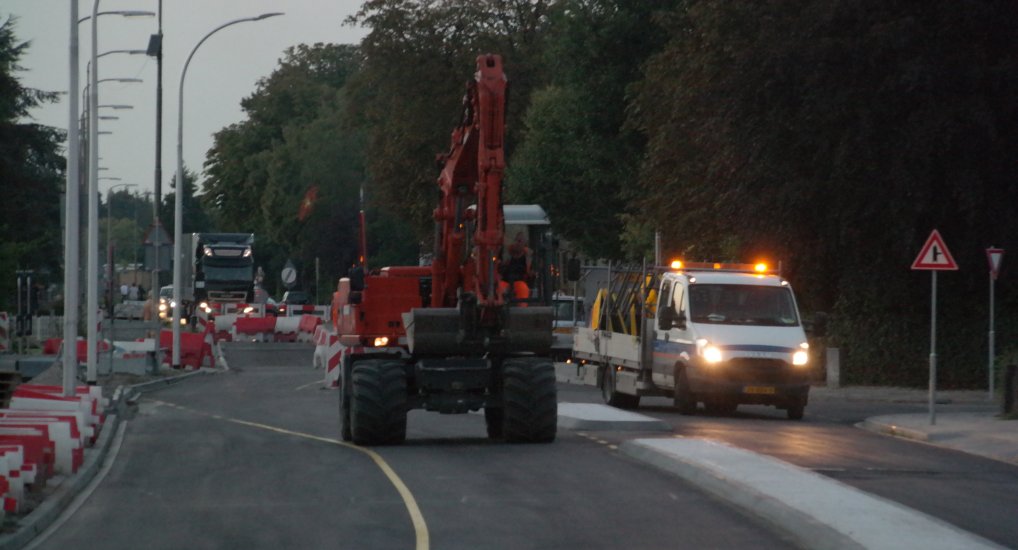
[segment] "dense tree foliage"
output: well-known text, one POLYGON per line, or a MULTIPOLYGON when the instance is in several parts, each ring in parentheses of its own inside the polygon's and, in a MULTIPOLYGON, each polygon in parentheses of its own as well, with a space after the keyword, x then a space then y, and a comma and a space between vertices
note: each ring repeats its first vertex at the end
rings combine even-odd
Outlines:
POLYGON ((60 152, 60 143, 64 139, 60 131, 31 122, 28 116, 29 110, 43 103, 55 100, 55 94, 24 87, 18 79, 19 61, 29 46, 28 42, 18 42, 15 35, 16 17, 0 17, 5 20, 0 29, 0 189, 2 196, 0 203, 0 310, 11 311, 15 306, 15 269, 31 269, 44 279, 58 279, 63 256, 61 242, 60 206, 65 162, 60 152))
POLYGON ((477 55, 490 52, 503 54, 510 80, 506 146, 511 150, 518 139, 519 124, 540 69, 539 36, 547 22, 548 1, 538 0, 508 2, 491 0, 369 0, 351 21, 371 28, 361 45, 366 62, 351 84, 354 110, 367 135, 367 167, 371 176, 369 193, 377 205, 410 224, 421 239, 430 234, 436 194, 437 169, 434 161, 436 154, 448 150, 450 130, 459 122, 463 94, 477 55))
MULTIPOLYGON (((621 254, 626 200, 636 185, 639 162, 642 154, 642 138, 624 126, 628 86, 638 79, 640 63, 662 46, 665 35, 652 21, 652 16, 675 2, 670 0, 627 2, 623 0, 569 0, 558 3, 551 12, 542 57, 549 83, 531 97, 524 122, 525 135, 509 166, 510 197, 513 202, 541 204, 555 222, 556 230, 591 257, 617 257, 621 254)), ((638 255, 646 250, 637 245, 629 247, 638 255)), ((631 223, 634 229, 641 224, 631 223)))
MULTIPOLYGON (((961 272, 940 276, 941 314, 951 320, 941 334, 942 380, 950 384, 975 383, 985 371, 986 265, 983 249, 991 244, 1013 249, 1018 239, 1016 167, 1010 152, 1018 143, 1015 96, 1018 85, 1018 6, 1000 1, 902 3, 813 0, 741 3, 705 0, 685 2, 664 20, 672 39, 644 67, 645 78, 632 105, 633 121, 649 138, 636 205, 665 230, 665 240, 674 251, 708 258, 733 252, 744 257, 762 253, 783 259, 807 306, 834 312, 834 341, 847 351, 848 372, 857 381, 919 382, 923 379, 928 338, 929 275, 907 269, 932 228, 939 228, 961 265, 961 272)), ((1002 320, 1007 334, 1014 335, 1014 313, 1002 320)), ((1014 284, 1003 295, 1005 304, 1014 306, 1014 284)))

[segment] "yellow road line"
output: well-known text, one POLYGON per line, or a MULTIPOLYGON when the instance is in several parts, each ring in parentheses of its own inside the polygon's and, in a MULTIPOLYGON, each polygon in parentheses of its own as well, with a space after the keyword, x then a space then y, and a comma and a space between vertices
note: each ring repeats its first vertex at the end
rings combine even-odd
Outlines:
POLYGON ((156 400, 154 402, 208 417, 250 427, 257 428, 273 432, 346 447, 366 454, 384 474, 400 495, 413 523, 416 539, 416 550, 429 550, 429 532, 423 516, 412 494, 409 489, 396 473, 379 454, 370 449, 339 440, 285 429, 264 424, 211 414, 172 403, 156 400))

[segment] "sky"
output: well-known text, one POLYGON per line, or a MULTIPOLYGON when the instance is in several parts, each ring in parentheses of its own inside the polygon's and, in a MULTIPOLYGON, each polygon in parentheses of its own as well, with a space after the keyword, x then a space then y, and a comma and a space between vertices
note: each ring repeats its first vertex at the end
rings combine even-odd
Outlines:
MULTIPOLYGON (((188 54, 206 34, 227 21, 272 12, 285 12, 282 16, 234 25, 213 34, 196 52, 187 70, 183 95, 183 162, 189 171, 200 172, 216 131, 245 119, 240 100, 254 93, 258 80, 270 75, 288 47, 303 43, 357 44, 368 31, 342 22, 359 9, 362 0, 164 0, 163 5, 163 57, 162 194, 168 193, 176 170, 180 73, 188 54)), ((99 121, 99 130, 113 133, 99 136, 100 179, 98 188, 103 197, 112 186, 134 184, 129 191, 141 194, 153 192, 155 179, 156 96, 157 64, 154 57, 115 53, 98 58, 98 78, 141 78, 143 83, 99 82, 98 104, 132 105, 132 110, 99 109, 99 115, 119 118, 99 121)), ((92 0, 3 0, 0 4, 0 24, 13 14, 17 41, 31 43, 19 64, 24 70, 15 75, 25 87, 64 93, 59 101, 31 111, 34 122, 67 129, 70 115, 67 97, 70 67, 69 45, 71 1, 78 1, 79 19, 92 15, 92 0)), ((98 54, 113 50, 146 49, 150 35, 158 32, 158 17, 126 17, 111 14, 98 17, 98 54)), ((91 23, 79 23, 79 109, 85 107, 80 96, 87 81, 86 65, 91 53, 91 23)), ((99 0, 99 11, 134 10, 158 12, 159 0, 99 0)))

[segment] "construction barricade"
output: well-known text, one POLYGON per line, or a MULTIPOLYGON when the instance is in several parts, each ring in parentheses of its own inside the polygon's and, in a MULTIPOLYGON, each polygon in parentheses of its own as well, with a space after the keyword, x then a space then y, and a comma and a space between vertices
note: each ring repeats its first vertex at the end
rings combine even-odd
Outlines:
POLYGON ((318 327, 323 326, 323 322, 320 317, 312 315, 304 315, 300 317, 300 321, 298 327, 297 341, 304 342, 317 342, 315 337, 318 327))
POLYGON ((337 388, 339 381, 339 365, 341 357, 341 346, 337 335, 331 331, 327 325, 318 325, 315 330, 314 339, 316 347, 312 367, 324 369, 324 386, 328 388, 337 388))
POLYGON ((276 342, 294 342, 298 341, 299 331, 303 329, 303 317, 279 317, 275 319, 274 334, 274 338, 276 342))
POLYGON ((232 336, 233 341, 247 341, 270 342, 274 340, 276 317, 238 317, 233 325, 232 336))
POLYGON ((214 319, 214 338, 216 342, 227 341, 232 341, 232 330, 238 316, 236 313, 225 313, 216 316, 214 319))
MULTIPOLYGON (((180 332, 180 364, 181 368, 198 369, 204 366, 214 366, 214 358, 212 353, 213 337, 213 325, 209 324, 204 332, 180 332)), ((172 331, 163 329, 160 333, 160 347, 165 350, 162 360, 162 364, 170 364, 172 360, 172 331)))
POLYGON ((42 486, 52 474, 73 475, 83 466, 85 447, 93 445, 105 419, 103 411, 108 402, 103 398, 101 386, 82 386, 75 388, 74 395, 64 396, 62 386, 31 384, 21 384, 14 391, 8 408, 0 409, 0 490, 3 512, 18 513, 24 508, 26 488, 42 486))

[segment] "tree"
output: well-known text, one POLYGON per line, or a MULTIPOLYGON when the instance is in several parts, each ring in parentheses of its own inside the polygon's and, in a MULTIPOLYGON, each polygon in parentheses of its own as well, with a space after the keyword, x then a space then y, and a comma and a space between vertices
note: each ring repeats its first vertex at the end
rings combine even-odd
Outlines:
POLYGON ((16 18, 10 16, 0 29, 0 180, 3 184, 3 199, 0 203, 0 287, 0 310, 10 310, 14 304, 15 269, 31 269, 39 273, 58 273, 63 259, 59 219, 64 161, 60 154, 60 144, 63 140, 62 131, 27 121, 31 108, 56 99, 56 94, 24 87, 15 74, 23 69, 17 64, 29 46, 28 42, 18 42, 15 36, 16 18))
MULTIPOLYGON (((568 0, 559 2, 550 10, 547 36, 542 46, 543 74, 549 75, 550 83, 533 95, 524 119, 524 140, 509 164, 508 175, 512 202, 535 202, 545 207, 557 231, 591 257, 620 258, 623 254, 621 238, 628 196, 636 186, 638 166, 643 150, 642 136, 625 126, 626 88, 638 78, 641 61, 662 47, 666 34, 653 21, 654 14, 675 3, 670 0, 634 3, 617 0, 568 0)), ((628 243, 627 255, 639 257, 650 247, 645 237, 628 243)))
MULTIPOLYGON (((996 1, 903 3, 800 0, 791 2, 743 3, 705 0, 684 2, 663 20, 672 34, 666 48, 647 62, 630 112, 632 123, 648 136, 638 207, 667 230, 664 238, 674 250, 716 255, 733 242, 743 258, 765 253, 783 260, 787 275, 796 281, 806 307, 833 311, 833 341, 848 350, 844 362, 853 381, 920 384, 925 378, 924 354, 928 341, 928 285, 907 268, 932 227, 940 228, 964 270, 941 280, 942 310, 952 311, 951 331, 941 336, 942 383, 974 384, 983 378, 979 362, 983 315, 971 305, 986 281, 982 248, 991 243, 1013 246, 1016 239, 1016 169, 1006 153, 1018 145, 1013 99, 1018 85, 1018 36, 1012 24, 1018 12, 1013 4, 996 1)), ((1014 300, 1014 285, 1002 293, 1014 300)), ((1014 318, 1001 323, 1015 329, 1014 318)))
MULTIPOLYGON (((182 204, 183 233, 210 231, 214 230, 213 220, 205 208, 200 196, 197 195, 197 176, 185 167, 183 180, 185 191, 182 204)), ((176 177, 174 176, 168 187, 174 190, 163 195, 163 201, 160 207, 160 221, 170 235, 175 234, 176 177)))
POLYGON ((370 179, 369 193, 395 217, 406 221, 420 240, 430 241, 438 171, 434 161, 436 154, 448 149, 449 134, 460 118, 464 84, 473 73, 476 56, 486 53, 502 54, 510 84, 506 145, 509 155, 518 140, 519 123, 540 69, 538 37, 545 28, 549 1, 511 2, 464 0, 426 1, 400 0, 374 0, 363 3, 361 10, 349 22, 371 28, 361 45, 366 62, 350 83, 351 108, 356 121, 366 134, 366 164, 370 179))

